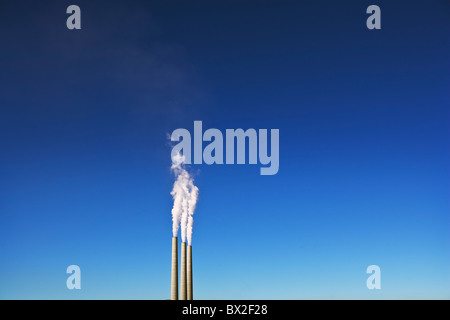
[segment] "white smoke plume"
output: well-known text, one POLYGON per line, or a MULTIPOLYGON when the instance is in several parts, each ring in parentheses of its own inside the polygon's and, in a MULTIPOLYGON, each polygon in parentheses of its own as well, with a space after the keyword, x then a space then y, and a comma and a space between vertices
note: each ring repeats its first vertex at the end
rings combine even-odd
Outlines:
POLYGON ((192 217, 196 208, 197 199, 198 199, 199 190, 193 183, 190 191, 188 203, 188 211, 187 232, 187 237, 188 245, 191 245, 192 241, 192 231, 194 219, 192 217))
POLYGON ((171 194, 174 200, 174 203, 172 211, 173 231, 173 236, 176 237, 180 226, 181 226, 181 232, 182 242, 186 242, 186 237, 190 246, 192 239, 193 216, 195 210, 198 197, 199 189, 193 184, 193 179, 186 170, 184 166, 185 157, 179 153, 173 156, 171 169, 174 173, 176 178, 171 194))

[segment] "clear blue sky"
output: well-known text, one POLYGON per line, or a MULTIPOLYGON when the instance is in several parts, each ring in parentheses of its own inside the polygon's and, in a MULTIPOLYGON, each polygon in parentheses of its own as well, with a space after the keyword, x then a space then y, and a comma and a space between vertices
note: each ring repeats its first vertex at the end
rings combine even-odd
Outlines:
POLYGON ((0 299, 166 299, 170 297, 172 179, 167 134, 178 128, 193 130, 193 120, 202 120, 204 128, 280 129, 280 171, 274 176, 259 176, 259 165, 194 165, 189 168, 200 191, 193 233, 194 275, 194 299, 425 298, 450 298, 449 106, 450 6, 447 1, 191 1, 173 2, 159 1, 0 1, 0 299), (67 290, 65 269, 73 263, 81 267, 82 290, 67 290), (82 30, 66 29, 66 7, 74 3, 81 7, 82 30), (366 8, 373 3, 381 6, 382 30, 368 31, 366 8), (381 267, 381 291, 366 289, 366 268, 373 263, 381 267))

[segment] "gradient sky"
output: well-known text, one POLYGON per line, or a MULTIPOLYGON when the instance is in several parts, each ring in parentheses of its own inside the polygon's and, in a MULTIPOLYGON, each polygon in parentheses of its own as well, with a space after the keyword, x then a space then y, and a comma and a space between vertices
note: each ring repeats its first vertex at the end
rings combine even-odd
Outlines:
POLYGON ((204 129, 280 129, 280 170, 276 176, 259 176, 260 165, 190 165, 200 192, 193 233, 194 277, 194 299, 369 299, 450 298, 450 173, 449 169, 450 79, 450 3, 444 1, 192 1, 0 1, 0 299, 166 299, 170 298, 171 224, 171 190, 174 179, 170 171, 170 147, 166 135, 178 128, 193 130, 193 120, 202 120, 204 129), (82 30, 67 30, 65 9, 73 3, 81 6, 82 30), (372 4, 380 5, 382 30, 367 30, 365 9, 372 4), (72 264, 80 265, 82 290, 66 289, 66 267, 72 264), (381 267, 381 290, 366 289, 366 268, 373 263, 381 267))

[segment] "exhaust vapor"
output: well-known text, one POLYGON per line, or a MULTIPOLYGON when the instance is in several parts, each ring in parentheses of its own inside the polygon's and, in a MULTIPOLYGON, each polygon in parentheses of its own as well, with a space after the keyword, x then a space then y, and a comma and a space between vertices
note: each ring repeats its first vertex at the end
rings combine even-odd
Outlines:
POLYGON ((178 230, 181 225, 181 234, 182 242, 186 242, 187 237, 188 244, 191 245, 192 238, 193 216, 195 210, 199 192, 198 188, 193 184, 193 179, 184 167, 185 157, 179 153, 172 155, 172 164, 171 169, 175 176, 175 182, 171 194, 174 200, 174 204, 172 210, 173 232, 173 236, 177 237, 178 230))

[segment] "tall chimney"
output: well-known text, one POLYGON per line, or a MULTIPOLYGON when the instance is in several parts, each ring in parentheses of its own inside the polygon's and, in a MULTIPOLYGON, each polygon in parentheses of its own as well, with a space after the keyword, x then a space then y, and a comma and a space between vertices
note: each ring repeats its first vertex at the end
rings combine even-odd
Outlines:
POLYGON ((187 276, 186 271, 186 242, 182 242, 181 247, 181 270, 180 289, 180 300, 186 300, 187 296, 187 285, 186 280, 187 276))
POLYGON ((177 246, 178 248, 177 241, 177 237, 173 237, 172 240, 172 258, 171 279, 171 300, 178 300, 178 259, 177 246))
POLYGON ((193 283, 192 264, 192 246, 189 245, 187 248, 187 300, 193 300, 193 283))

